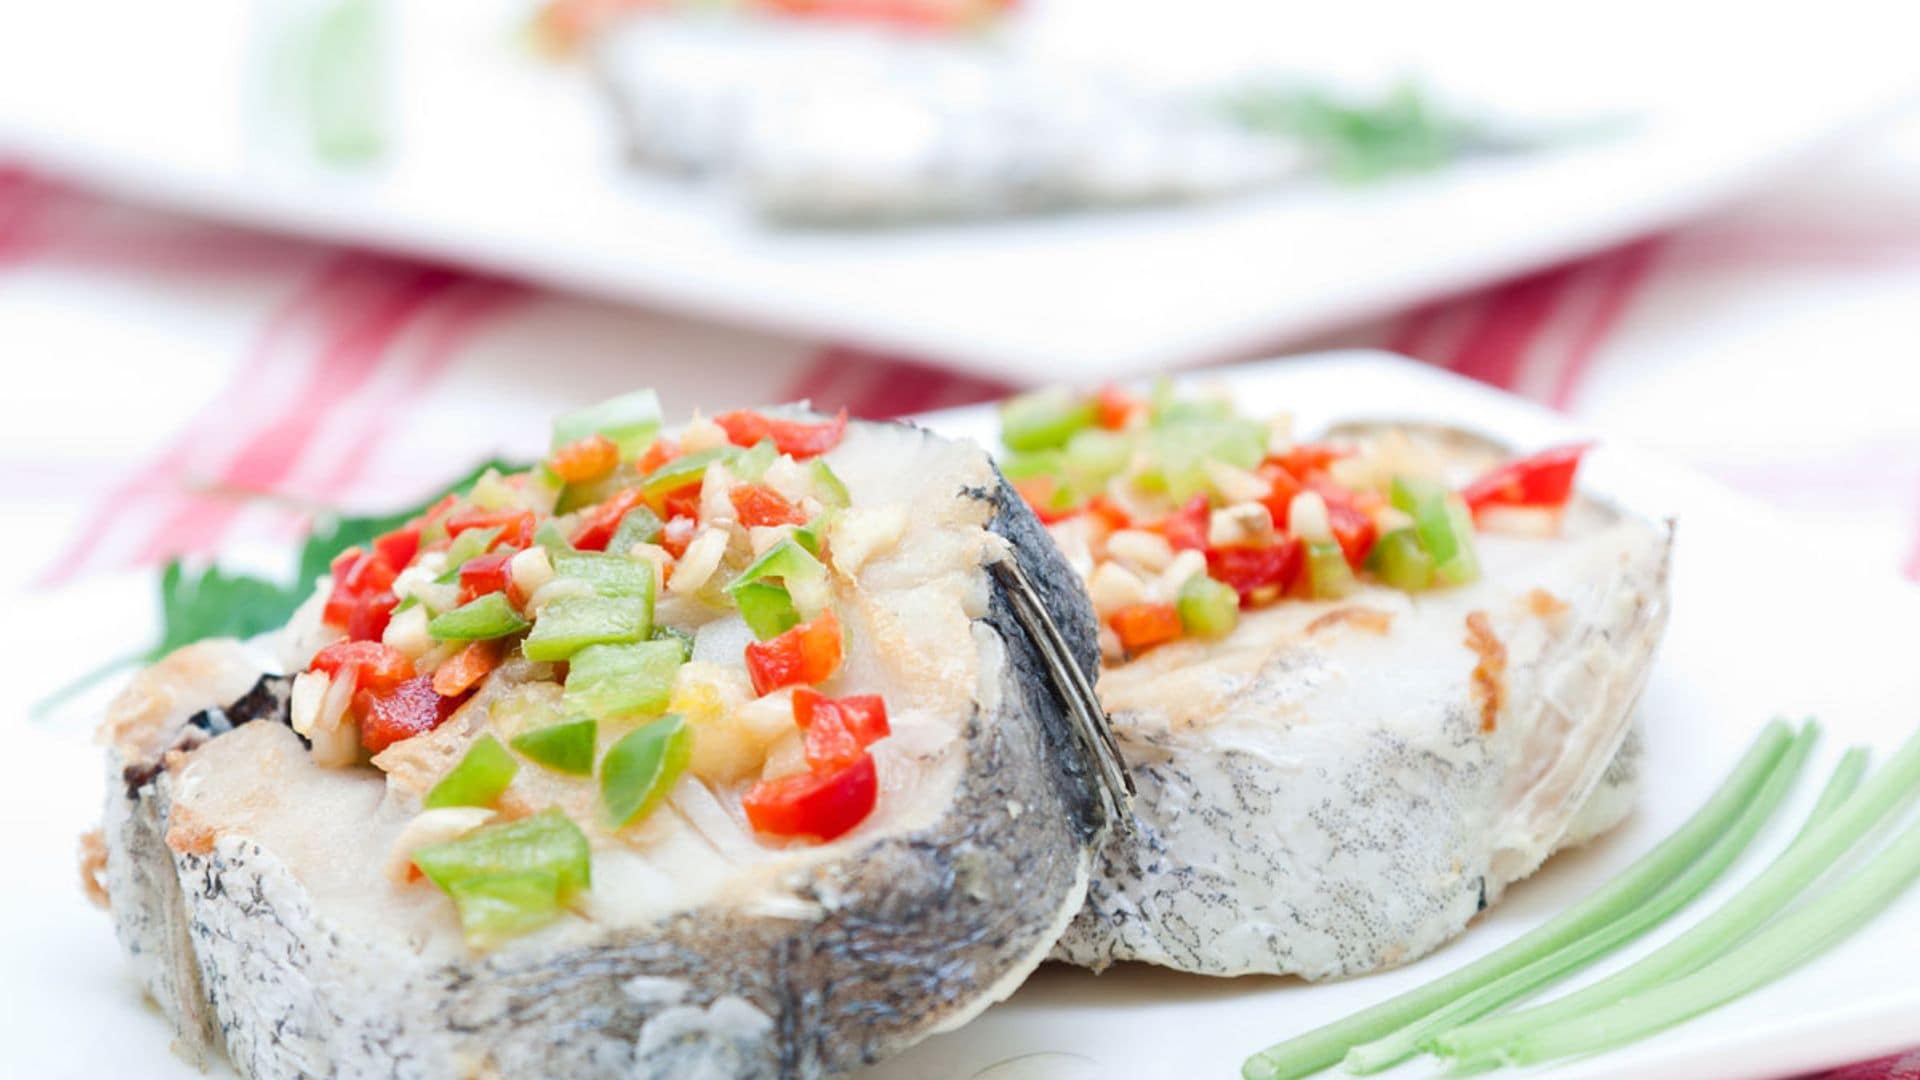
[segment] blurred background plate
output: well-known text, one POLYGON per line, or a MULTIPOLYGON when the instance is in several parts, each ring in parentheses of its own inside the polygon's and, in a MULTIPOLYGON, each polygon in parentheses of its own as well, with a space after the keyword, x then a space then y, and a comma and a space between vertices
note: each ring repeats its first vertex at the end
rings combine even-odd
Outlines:
POLYGON ((1466 161, 1435 172, 1357 188, 1308 181, 1249 197, 1188 206, 865 231, 771 229, 722 194, 634 173, 623 165, 610 118, 582 70, 540 60, 524 43, 528 5, 510 0, 417 0, 388 3, 387 152, 374 164, 343 171, 285 152, 290 120, 272 109, 268 89, 286 62, 271 40, 290 18, 322 1, 207 0, 188 5, 69 0, 8 6, 0 17, 0 157, 79 178, 112 193, 214 216, 459 262, 586 291, 915 355, 1002 377, 1092 378, 1246 354, 1351 317, 1594 248, 1694 211, 1906 98, 1919 82, 1900 5, 1829 3, 1816 9, 1674 4, 1166 4, 1056 3, 1061 27, 1083 26, 1088 49, 1149 67, 1164 59, 1270 71, 1317 84, 1376 87, 1405 74, 1469 109, 1495 102, 1505 121, 1612 125, 1608 136, 1566 140, 1524 155, 1466 161))

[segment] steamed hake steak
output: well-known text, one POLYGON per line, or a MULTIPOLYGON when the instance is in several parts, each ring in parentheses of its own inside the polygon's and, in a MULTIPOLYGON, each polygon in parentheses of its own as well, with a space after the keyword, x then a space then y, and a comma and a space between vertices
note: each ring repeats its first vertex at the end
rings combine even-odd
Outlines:
POLYGON ((259 644, 214 639, 181 649, 138 676, 109 713, 104 885, 122 944, 189 1054, 222 1049, 246 1076, 818 1076, 875 1060, 1002 999, 1039 963, 1082 901, 1093 854, 1125 786, 1089 691, 1098 645, 1083 593, 982 450, 913 428, 794 414, 731 413, 657 436, 657 403, 643 393, 561 419, 550 459, 527 473, 487 476, 402 529, 343 555, 266 659, 259 644))
POLYGON ((849 21, 651 10, 615 21, 591 45, 592 68, 615 110, 630 157, 655 170, 714 179, 732 187, 763 216, 785 222, 854 225, 1195 200, 1238 194, 1304 174, 1312 164, 1298 142, 1247 129, 1218 104, 1219 92, 1174 92, 1064 54, 1042 26, 1023 28, 1017 17, 991 41, 976 32, 982 9, 957 32, 894 32, 849 21))
POLYGON ((1070 562, 1087 578, 1107 654, 1099 689, 1138 789, 1135 830, 1108 841, 1084 907, 1054 955, 1093 968, 1134 959, 1206 974, 1291 973, 1317 980, 1408 963, 1442 944, 1556 850, 1609 830, 1632 809, 1641 747, 1631 717, 1665 623, 1669 531, 1573 493, 1581 447, 1560 448, 1519 460, 1475 437, 1434 427, 1348 426, 1317 442, 1297 441, 1285 419, 1251 421, 1219 401, 1136 400, 1111 391, 1098 400, 1047 392, 1006 406, 1007 472, 1044 516, 1070 562))

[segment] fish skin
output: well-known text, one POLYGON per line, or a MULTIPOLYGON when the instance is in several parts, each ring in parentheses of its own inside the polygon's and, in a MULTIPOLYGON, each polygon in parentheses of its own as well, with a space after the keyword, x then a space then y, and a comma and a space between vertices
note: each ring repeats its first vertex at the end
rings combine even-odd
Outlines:
MULTIPOLYGON (((812 1077, 871 1063, 941 1028, 956 1025, 1013 990, 1039 962, 1081 902, 1106 811, 1087 764, 1061 758, 1086 742, 1070 731, 1046 661, 1014 617, 1001 578, 992 576, 986 623, 1005 648, 995 713, 976 704, 963 732, 969 764, 949 810, 920 831, 880 838, 849 857, 810 868, 797 892, 816 901, 822 914, 813 921, 695 909, 642 930, 609 931, 592 944, 547 949, 507 947, 445 963, 395 953, 327 926, 286 864, 254 840, 228 832, 202 850, 173 851, 166 843, 178 758, 123 744, 108 751, 107 884, 118 935, 189 1058, 220 1049, 249 1077, 474 1076, 812 1077), (121 781, 149 757, 161 763, 131 789, 121 781)), ((1088 680, 1096 673, 1097 648, 1088 602, 1020 498, 1002 480, 996 490, 955 493, 993 502, 993 523, 1063 632, 1088 680)), ((152 746, 204 740, 189 718, 232 697, 207 687, 243 685, 257 670, 236 642, 192 645, 138 676, 131 694, 167 702, 170 716, 152 746)), ((289 730, 272 725, 246 725, 247 736, 291 754, 299 749, 289 730)))
MULTIPOLYGON (((1294 974, 1310 979, 1343 977, 1412 962, 1456 936, 1476 914, 1558 849, 1596 837, 1625 818, 1638 787, 1643 744, 1631 718, 1666 620, 1671 531, 1590 503, 1583 510, 1610 523, 1573 543, 1594 546, 1586 577, 1599 580, 1571 630, 1506 676, 1512 696, 1494 733, 1483 732, 1463 663, 1455 696, 1434 698, 1408 691, 1399 708, 1332 722, 1316 704, 1353 698, 1352 684, 1395 679, 1422 656, 1371 656, 1365 635, 1325 648, 1280 649, 1259 665, 1236 699, 1248 712, 1201 731, 1116 700, 1111 673, 1100 687, 1138 791, 1133 837, 1115 833, 1102 851, 1088 901, 1055 949, 1055 958, 1097 970, 1126 959, 1211 975, 1294 974), (1514 793, 1529 769, 1528 740, 1554 741, 1558 723, 1587 740, 1592 753, 1544 770, 1561 788, 1514 793)), ((1401 605, 1395 621, 1429 616, 1389 590, 1370 587, 1353 601, 1401 605)), ((1511 600, 1526 592, 1516 581, 1507 589, 1491 577, 1470 589, 1511 600)))

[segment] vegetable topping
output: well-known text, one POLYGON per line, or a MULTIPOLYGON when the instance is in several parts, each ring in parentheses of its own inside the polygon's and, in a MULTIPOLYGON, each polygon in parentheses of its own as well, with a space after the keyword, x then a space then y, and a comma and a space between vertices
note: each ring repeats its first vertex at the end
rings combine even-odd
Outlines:
POLYGON ((742 411, 694 421, 674 438, 661 436, 658 399, 644 391, 560 417, 546 461, 520 472, 490 470, 413 519, 335 557, 317 618, 334 637, 296 678, 294 724, 324 766, 376 765, 419 796, 422 809, 482 808, 507 820, 413 852, 413 865, 451 898, 469 941, 484 948, 561 918, 589 882, 590 848, 634 836, 681 782, 706 784, 770 845, 833 841, 868 819, 880 790, 870 745, 890 734, 885 702, 876 694, 829 697, 817 689, 839 679, 850 633, 835 610, 835 587, 825 548, 830 516, 849 507, 849 494, 824 457, 842 442, 848 417, 814 421, 742 411), (697 631, 736 614, 751 634, 731 639, 733 656, 696 654, 697 631), (406 745, 431 734, 430 753, 406 745))
POLYGON ((1370 445, 1294 442, 1286 416, 1265 423, 1240 416, 1226 401, 1177 398, 1163 386, 1144 399, 1110 386, 1090 396, 1052 388, 1014 398, 1002 406, 1003 471, 1082 572, 1102 628, 1102 649, 1111 660, 1127 657, 1184 637, 1217 638, 1233 630, 1240 611, 1288 599, 1335 600, 1371 583, 1410 592, 1470 583, 1479 576, 1475 531, 1556 530, 1586 445, 1560 448, 1502 465, 1457 491, 1448 484, 1441 466, 1403 435, 1389 435, 1370 445))

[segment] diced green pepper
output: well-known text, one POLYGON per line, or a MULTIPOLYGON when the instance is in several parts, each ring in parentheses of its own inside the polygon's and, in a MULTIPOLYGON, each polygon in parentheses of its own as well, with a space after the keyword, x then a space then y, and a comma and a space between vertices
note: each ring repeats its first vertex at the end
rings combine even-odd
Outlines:
POLYGON ((1010 480, 1020 480, 1041 476, 1058 478, 1066 472, 1065 452, 1058 450, 1043 450, 1024 453, 1013 453, 1003 456, 998 463, 1003 474, 1010 480))
POLYGON ((493 592, 479 597, 430 620, 428 626, 429 636, 441 641, 492 639, 517 633, 531 625, 516 612, 505 594, 501 592, 493 592))
POLYGON ((1149 419, 1151 427, 1159 427, 1192 423, 1212 423, 1231 418, 1234 412, 1231 404, 1218 398, 1180 398, 1171 379, 1162 378, 1156 382, 1149 395, 1149 419))
POLYGON ((668 641, 676 644, 680 647, 682 662, 690 661, 693 655, 694 637, 691 633, 678 628, 664 625, 656 625, 650 640, 659 641, 668 641))
POLYGON ((810 619, 826 609, 830 601, 828 577, 825 566, 799 543, 789 538, 771 547, 739 574, 725 589, 738 600, 738 592, 749 585, 769 579, 779 579, 803 619, 810 619))
POLYGON ((1237 622, 1239 607, 1239 596, 1233 588, 1203 573, 1195 573, 1180 589, 1176 605, 1184 630, 1189 634, 1204 638, 1220 638, 1231 632, 1237 622))
POLYGON ((718 447, 687 454, 666 463, 646 475, 640 482, 644 494, 651 498, 659 498, 702 479, 707 468, 716 461, 729 460, 742 453, 737 447, 718 447))
POLYGON ((736 477, 749 482, 758 483, 762 478, 766 470, 779 456, 779 452, 771 439, 762 439, 752 447, 737 455, 730 463, 730 469, 736 477))
POLYGON ((1057 389, 1047 389, 1019 395, 1000 406, 1002 442, 1012 451, 1043 450, 1062 446, 1077 432, 1092 425, 1097 415, 1097 405, 1092 399, 1057 389))
POLYGON ((762 581, 746 583, 730 591, 744 619, 758 640, 767 640, 799 624, 802 620, 787 590, 781 586, 762 581))
POLYGON ((686 768, 691 756, 693 731, 679 715, 668 715, 624 735, 609 749, 600 766, 600 788, 609 821, 614 828, 623 827, 639 819, 659 803, 686 768))
POLYGON ((455 574, 464 563, 487 552, 502 533, 500 526, 481 529, 468 529, 454 537, 446 553, 446 567, 448 572, 455 574))
POLYGON ((413 863, 443 891, 458 882, 497 875, 539 872, 553 874, 558 897, 562 900, 591 885, 590 844, 577 825, 557 808, 551 808, 512 822, 484 826, 453 840, 421 847, 413 855, 413 863))
POLYGON ((1334 599, 1350 595, 1357 587, 1358 583, 1340 545, 1332 540, 1309 542, 1306 546, 1306 567, 1311 595, 1317 599, 1334 599))
POLYGON ((829 509, 804 526, 796 527, 790 537, 810 554, 818 558, 821 550, 821 538, 832 521, 833 510, 829 509))
POLYGON ((525 731, 509 740, 513 749, 546 768, 559 772, 580 775, 592 774, 597 741, 597 723, 591 719, 581 719, 525 731))
POLYGON ((1075 433, 1067 444, 1064 453, 1064 465, 1071 482, 1077 490, 1096 491, 1112 477, 1125 470, 1133 455, 1133 440, 1128 436, 1095 427, 1075 433))
POLYGON ((572 543, 554 519, 549 518, 540 524, 533 537, 534 543, 548 552, 550 556, 556 553, 574 550, 572 543))
POLYGON ((466 941, 475 948, 489 948, 543 927, 555 921, 563 910, 555 875, 544 870, 469 878, 454 882, 445 889, 455 905, 466 941))
POLYGON ((468 497, 477 508, 488 511, 497 511, 519 507, 519 492, 505 481, 498 469, 488 468, 475 482, 468 497))
POLYGON ((424 805, 428 809, 458 806, 489 806, 505 791, 518 771, 518 763, 503 745, 491 734, 486 734, 474 743, 459 763, 443 777, 425 796, 424 805))
POLYGON ((851 504, 850 494, 846 486, 822 458, 815 458, 809 463, 815 491, 815 496, 823 506, 833 509, 847 509, 851 504))
POLYGON ((567 710, 600 719, 651 715, 664 710, 670 698, 675 673, 683 662, 682 647, 675 641, 646 641, 632 644, 612 645, 589 645, 571 656, 563 697, 567 710))
POLYGON ((652 628, 652 597, 586 596, 561 596, 550 601, 541 609, 531 632, 521 645, 527 659, 539 661, 567 660, 583 648, 594 645, 635 643, 647 640, 652 628))
POLYGON ((661 409, 657 394, 652 389, 644 389, 613 398, 560 416, 553 422, 552 447, 556 449, 596 434, 604 435, 618 445, 622 457, 637 456, 650 444, 660 427, 661 409))
POLYGON ((606 548, 608 552, 625 555, 638 543, 657 543, 662 533, 662 521, 650 508, 640 506, 628 511, 622 518, 606 548))
POLYGON ((1409 592, 1416 592, 1431 587, 1433 580, 1434 561, 1421 547, 1416 531, 1411 527, 1403 527, 1389 532, 1380 538, 1368 558, 1368 566, 1387 586, 1409 592))
POLYGON ((579 580, 591 586, 596 594, 606 597, 645 598, 650 610, 655 591, 655 570, 652 563, 623 555, 594 552, 569 552, 552 555, 551 561, 555 577, 579 580))
POLYGON ((1462 499, 1438 483, 1411 477, 1396 477, 1390 487, 1393 506, 1414 517, 1414 529, 1422 547, 1433 560, 1433 580, 1440 585, 1457 585, 1471 582, 1479 578, 1479 567, 1473 539, 1472 516, 1462 499))
POLYGON ((1267 432, 1260 424, 1243 419, 1228 418, 1210 422, 1189 421, 1165 426, 1151 433, 1149 445, 1154 471, 1169 497, 1181 503, 1211 487, 1205 466, 1209 459, 1244 469, 1253 469, 1264 456, 1267 432))

